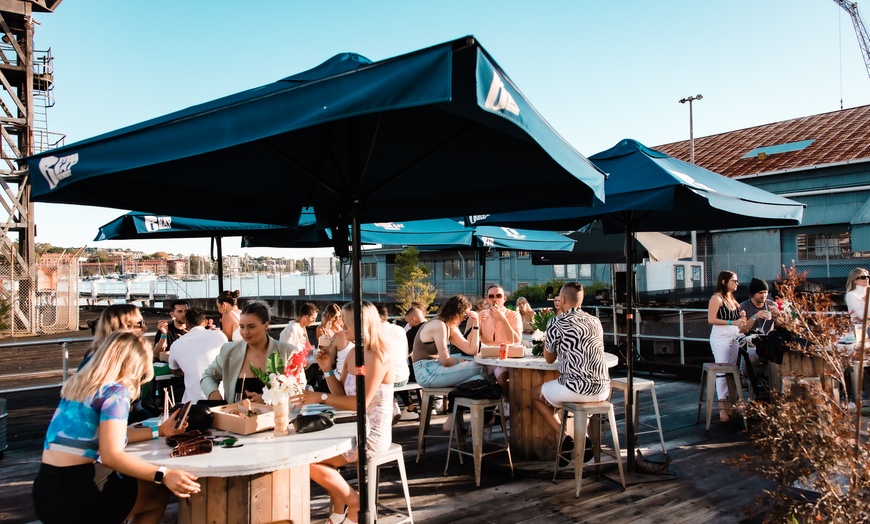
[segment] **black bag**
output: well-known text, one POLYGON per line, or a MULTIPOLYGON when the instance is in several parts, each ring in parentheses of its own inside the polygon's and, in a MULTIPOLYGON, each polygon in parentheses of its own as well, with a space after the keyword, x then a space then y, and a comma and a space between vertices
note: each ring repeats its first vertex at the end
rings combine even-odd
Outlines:
POLYGON ((475 399, 485 399, 496 400, 502 398, 503 391, 501 386, 483 379, 475 380, 460 384, 453 389, 451 395, 455 397, 459 397, 475 399))
POLYGON ((300 415, 295 418, 293 422, 293 425, 297 433, 305 433, 319 431, 330 428, 334 425, 333 414, 330 412, 326 412, 310 415, 300 415))
POLYGON ((756 335, 754 342, 757 355, 761 358, 777 364, 782 364, 785 352, 789 351, 789 344, 797 343, 804 346, 808 342, 789 331, 777 328, 773 330, 768 335, 756 335))

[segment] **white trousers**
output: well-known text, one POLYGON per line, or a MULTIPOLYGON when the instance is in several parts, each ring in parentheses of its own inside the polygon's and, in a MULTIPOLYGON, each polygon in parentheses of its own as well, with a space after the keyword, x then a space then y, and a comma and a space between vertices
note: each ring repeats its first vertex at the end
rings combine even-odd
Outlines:
MULTIPOLYGON (((711 330, 710 343, 715 362, 720 363, 736 365, 739 353, 736 338, 739 333, 739 328, 734 325, 714 325, 711 330)), ((726 399, 729 395, 726 379, 724 375, 717 375, 716 385, 717 387, 717 397, 720 399, 726 399)))

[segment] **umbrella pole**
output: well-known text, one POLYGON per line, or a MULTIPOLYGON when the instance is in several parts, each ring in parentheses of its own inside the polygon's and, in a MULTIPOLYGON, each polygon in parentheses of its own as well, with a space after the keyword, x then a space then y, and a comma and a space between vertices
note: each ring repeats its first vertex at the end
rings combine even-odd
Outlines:
POLYGON ((486 248, 482 248, 478 250, 478 256, 480 261, 481 271, 481 297, 486 297, 486 248))
POLYGON ((218 293, 219 295, 223 293, 224 289, 223 280, 223 272, 224 274, 222 251, 222 237, 213 237, 213 241, 216 243, 217 253, 218 293))
POLYGON ((368 507, 368 496, 366 470, 367 457, 366 450, 366 423, 365 387, 364 344, 362 333, 361 255, 360 226, 357 210, 358 202, 354 202, 354 212, 352 216, 352 242, 351 261, 353 274, 352 296, 354 323, 356 375, 357 419, 357 440, 358 456, 357 469, 360 506, 358 522, 363 523, 369 522, 367 511, 368 507))
POLYGON ((625 302, 626 308, 626 325, 627 347, 626 361, 627 371, 627 386, 625 402, 626 447, 627 457, 627 469, 629 473, 635 473, 635 436, 636 430, 634 423, 633 367, 634 353, 633 345, 634 341, 633 296, 634 245, 632 228, 630 220, 625 229, 626 233, 625 241, 626 269, 625 273, 626 279, 626 298, 625 302))

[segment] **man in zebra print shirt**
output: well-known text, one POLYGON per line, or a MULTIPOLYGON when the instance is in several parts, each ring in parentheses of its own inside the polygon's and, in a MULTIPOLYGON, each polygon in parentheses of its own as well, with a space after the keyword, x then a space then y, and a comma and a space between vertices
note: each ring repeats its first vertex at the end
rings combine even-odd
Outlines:
MULTIPOLYGON (((532 398, 535 408, 558 434, 560 430, 560 422, 556 408, 561 407, 564 402, 585 403, 607 400, 610 392, 610 380, 604 356, 603 328, 598 318, 582 311, 583 287, 578 283, 567 283, 561 288, 560 295, 562 312, 548 325, 544 341, 544 357, 549 364, 558 360, 560 377, 532 389, 532 398)), ((563 451, 573 450, 573 439, 564 436, 563 451)))

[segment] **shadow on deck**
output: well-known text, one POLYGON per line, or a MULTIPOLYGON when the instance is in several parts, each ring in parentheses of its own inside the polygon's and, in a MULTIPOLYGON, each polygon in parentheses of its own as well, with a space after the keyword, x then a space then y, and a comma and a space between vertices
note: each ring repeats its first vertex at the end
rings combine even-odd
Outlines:
MULTIPOLYGON (((590 469, 585 473, 580 497, 575 499, 573 480, 566 478, 554 483, 547 479, 519 474, 513 479, 500 466, 501 454, 485 458, 480 488, 475 488, 471 459, 461 466, 453 455, 447 476, 443 475, 446 456, 445 441, 433 440, 417 465, 415 461, 418 422, 401 422, 394 427, 394 441, 404 447, 415 521, 434 524, 508 522, 514 523, 591 522, 630 523, 657 522, 761 522, 765 509, 753 505, 753 498, 772 487, 772 482, 724 462, 752 451, 740 425, 715 423, 707 433, 702 423, 695 424, 698 384, 655 376, 667 447, 672 460, 670 468, 675 474, 654 482, 632 484, 623 492, 618 483, 608 479, 609 471, 598 477, 590 469)), ((0 522, 26 523, 36 521, 30 502, 31 482, 38 468, 44 431, 56 405, 58 389, 7 394, 8 408, 9 448, 0 464, 0 522)), ((391 507, 403 508, 404 503, 397 471, 395 467, 382 469, 379 501, 391 507)), ((322 522, 328 515, 329 498, 323 489, 312 485, 312 522, 322 522)), ((655 435, 642 435, 638 446, 647 458, 655 460, 662 458, 655 435)), ((163 522, 174 522, 176 508, 172 503, 163 522)), ((378 522, 390 523, 400 520, 385 514, 378 522)), ((443 416, 433 417, 433 428, 443 421, 443 416)), ((347 477, 355 477, 355 471, 346 471, 347 477)), ((648 413, 642 409, 642 422, 648 413)))

